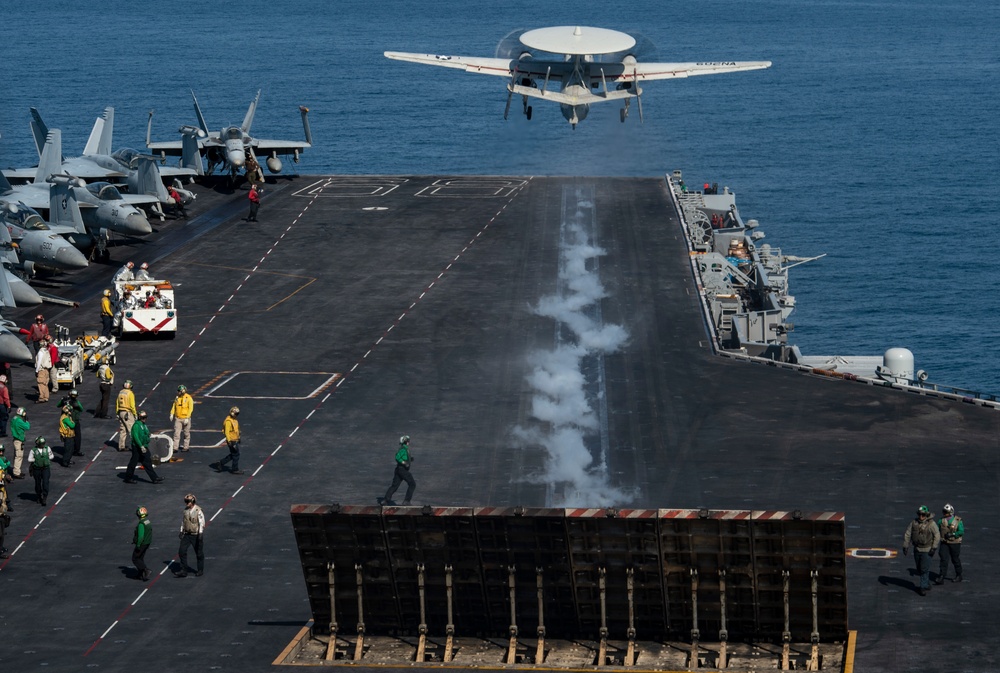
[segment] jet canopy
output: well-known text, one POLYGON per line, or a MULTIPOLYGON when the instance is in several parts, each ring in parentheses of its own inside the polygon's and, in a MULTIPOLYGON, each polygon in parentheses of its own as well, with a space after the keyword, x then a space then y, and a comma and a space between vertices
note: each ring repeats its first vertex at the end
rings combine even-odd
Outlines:
POLYGON ((227 140, 241 140, 243 137, 243 132, 240 128, 236 127, 231 127, 226 129, 223 135, 227 140))
POLYGON ((5 222, 23 229, 40 230, 47 230, 48 228, 43 219, 38 212, 22 203, 17 204, 9 203, 2 210, 2 217, 5 222))
POLYGON ((111 155, 117 162, 131 170, 135 170, 137 167, 137 157, 141 155, 138 150, 131 148, 122 148, 111 155))
POLYGON ((117 201, 123 199, 122 195, 114 185, 106 182, 95 182, 87 185, 87 189, 100 200, 109 201, 117 201))

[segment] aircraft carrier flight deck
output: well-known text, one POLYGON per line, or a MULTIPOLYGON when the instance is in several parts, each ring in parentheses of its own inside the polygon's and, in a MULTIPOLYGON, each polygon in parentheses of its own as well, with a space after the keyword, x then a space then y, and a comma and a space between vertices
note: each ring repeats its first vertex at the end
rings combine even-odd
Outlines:
MULTIPOLYGON (((848 548, 865 551, 846 558, 849 627, 857 632, 855 670, 996 670, 998 645, 996 539, 986 518, 996 505, 1000 416, 991 407, 738 361, 713 355, 683 232, 665 178, 297 176, 267 183, 258 222, 247 222, 246 188, 197 186, 189 220, 167 219, 147 241, 111 246, 111 258, 44 288, 81 305, 42 308, 48 323, 68 326, 74 334, 99 327, 98 296, 124 261, 149 262, 154 275, 173 283, 180 322, 176 339, 125 340, 117 349, 116 388, 130 378, 153 432, 169 432, 168 414, 177 386, 185 384, 196 400, 191 453, 158 468, 162 484, 122 482, 128 454, 116 452, 117 421, 90 418, 99 395, 96 378, 89 371, 81 388, 85 458, 68 468, 54 465, 48 506, 36 503, 31 478, 8 486, 14 510, 5 544, 14 554, 0 565, 1 664, 8 670, 267 670, 312 617, 289 509, 303 503, 377 506, 392 477, 397 439, 411 435, 416 506, 554 508, 585 502, 622 508, 843 512, 848 548), (912 559, 898 554, 904 529, 921 503, 936 512, 947 501, 969 516, 964 583, 945 583, 921 598, 913 589, 912 559), (539 409, 539 389, 564 386, 583 371, 582 395, 596 401, 582 457, 544 430, 554 422, 539 409), (178 578, 171 572, 186 493, 195 493, 208 518, 205 575, 178 578), (129 560, 137 506, 148 507, 155 537, 146 559, 154 574, 149 583, 136 580, 129 560), (209 466, 226 454, 221 423, 232 405, 241 407, 243 475, 217 472, 209 466), (571 330, 583 330, 590 350, 581 354, 571 330), (572 304, 584 294, 593 303, 583 312, 572 304)), ((55 402, 35 405, 32 367, 14 365, 14 405, 27 407, 32 435, 46 435, 57 446, 55 402)), ((25 326, 37 309, 7 314, 25 326)), ((550 414, 574 414, 569 403, 550 414)))

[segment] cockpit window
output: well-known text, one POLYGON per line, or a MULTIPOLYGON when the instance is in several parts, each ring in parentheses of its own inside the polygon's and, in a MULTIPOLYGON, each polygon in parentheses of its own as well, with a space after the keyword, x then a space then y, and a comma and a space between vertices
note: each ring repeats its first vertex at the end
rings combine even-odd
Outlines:
POLYGON ((131 148, 123 148, 113 153, 112 157, 122 165, 130 169, 136 169, 136 160, 140 153, 136 150, 131 148))
POLYGON ((87 185, 87 189, 98 198, 105 201, 122 200, 121 194, 115 186, 106 182, 96 182, 87 185))
POLYGON ((231 127, 226 130, 225 135, 227 139, 232 140, 239 140, 242 138, 243 134, 241 129, 237 127, 231 127))

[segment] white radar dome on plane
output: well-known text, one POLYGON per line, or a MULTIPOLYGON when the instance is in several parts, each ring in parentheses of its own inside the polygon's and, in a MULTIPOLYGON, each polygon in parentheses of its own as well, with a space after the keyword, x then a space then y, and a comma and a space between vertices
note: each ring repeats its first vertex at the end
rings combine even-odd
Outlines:
POLYGON ((582 26, 558 26, 527 31, 520 36, 521 43, 529 48, 556 54, 577 55, 596 55, 627 51, 637 44, 633 37, 625 33, 614 30, 582 26))
POLYGON ((903 379, 913 380, 914 376, 914 358, 913 353, 908 349, 899 347, 895 347, 887 350, 884 355, 883 360, 883 364, 892 376, 903 379))

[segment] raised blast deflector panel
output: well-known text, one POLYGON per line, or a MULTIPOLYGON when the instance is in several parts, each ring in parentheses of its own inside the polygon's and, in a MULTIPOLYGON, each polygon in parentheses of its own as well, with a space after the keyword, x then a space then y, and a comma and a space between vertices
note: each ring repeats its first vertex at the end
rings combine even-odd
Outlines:
POLYGON ((597 638, 604 627, 612 637, 625 638, 631 628, 643 640, 718 640, 746 638, 782 641, 785 629, 785 596, 787 592, 789 633, 793 640, 809 641, 815 628, 822 642, 845 639, 847 633, 844 514, 760 511, 389 507, 295 505, 291 514, 317 634, 327 633, 331 625, 340 633, 364 632, 375 635, 452 634, 506 637, 514 623, 524 635, 544 626, 549 638, 597 638))

